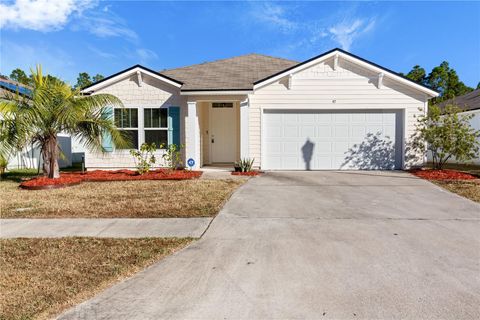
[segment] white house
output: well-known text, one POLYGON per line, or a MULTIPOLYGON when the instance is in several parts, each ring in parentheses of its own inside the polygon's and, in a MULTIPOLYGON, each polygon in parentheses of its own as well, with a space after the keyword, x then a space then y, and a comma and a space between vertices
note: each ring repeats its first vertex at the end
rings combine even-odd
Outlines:
MULTIPOLYGON (((115 121, 120 128, 130 132, 135 146, 148 142, 185 144, 185 159, 194 159, 196 169, 206 165, 231 164, 241 158, 255 158, 255 166, 265 170, 374 169, 399 169, 422 164, 424 159, 419 155, 407 155, 405 146, 414 130, 415 116, 427 109, 429 99, 438 96, 437 92, 403 77, 392 71, 340 49, 334 49, 306 61, 299 62, 257 54, 252 54, 158 72, 137 65, 108 77, 83 89, 86 94, 109 93, 121 99, 125 108, 114 110, 115 121)), ((135 166, 128 150, 115 150, 105 138, 105 153, 85 152, 85 164, 88 169, 103 168, 129 168, 135 166)))

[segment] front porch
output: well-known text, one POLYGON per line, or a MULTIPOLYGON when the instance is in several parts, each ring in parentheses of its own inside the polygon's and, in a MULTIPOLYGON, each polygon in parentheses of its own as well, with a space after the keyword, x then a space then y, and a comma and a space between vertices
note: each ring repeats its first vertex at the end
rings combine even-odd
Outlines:
POLYGON ((194 159, 196 164, 192 167, 197 169, 206 166, 219 166, 227 168, 232 168, 234 163, 240 159, 249 157, 248 146, 248 141, 249 137, 248 130, 249 125, 248 120, 248 99, 246 95, 240 96, 202 97, 189 97, 187 104, 187 113, 185 119, 185 160, 194 159))

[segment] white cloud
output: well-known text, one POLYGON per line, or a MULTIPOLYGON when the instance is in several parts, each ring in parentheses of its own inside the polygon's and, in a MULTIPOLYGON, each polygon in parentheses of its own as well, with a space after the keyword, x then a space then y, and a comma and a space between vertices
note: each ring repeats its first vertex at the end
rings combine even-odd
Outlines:
POLYGON ((373 30, 375 25, 375 18, 368 21, 365 19, 357 19, 359 18, 348 21, 343 21, 328 28, 328 32, 329 32, 333 40, 339 44, 343 49, 349 51, 354 41, 359 37, 373 30))
POLYGON ((92 0, 17 0, 13 3, 9 4, 0 4, 0 28, 10 28, 17 29, 21 28, 39 31, 48 31, 61 29, 67 22, 69 17, 75 13, 80 13, 84 10, 96 5, 96 1, 92 0))
POLYGON ((282 6, 268 2, 259 4, 255 3, 252 8, 251 14, 253 19, 256 21, 264 23, 268 25, 273 28, 277 28, 284 32, 290 32, 297 28, 298 23, 292 20, 287 17, 287 10, 282 6))
POLYGON ((140 64, 145 64, 149 62, 151 60, 157 59, 158 57, 158 55, 156 53, 149 49, 143 48, 138 48, 135 50, 135 54, 136 56, 139 60, 140 64))
POLYGON ((94 53, 98 56, 102 58, 108 59, 115 58, 116 56, 115 54, 107 52, 90 45, 88 45, 88 49, 94 53))
POLYGON ((137 33, 128 27, 126 21, 114 13, 110 10, 104 11, 91 12, 87 15, 80 16, 77 22, 73 26, 73 30, 85 30, 101 38, 112 37, 121 37, 134 42, 138 41, 138 37, 137 33))

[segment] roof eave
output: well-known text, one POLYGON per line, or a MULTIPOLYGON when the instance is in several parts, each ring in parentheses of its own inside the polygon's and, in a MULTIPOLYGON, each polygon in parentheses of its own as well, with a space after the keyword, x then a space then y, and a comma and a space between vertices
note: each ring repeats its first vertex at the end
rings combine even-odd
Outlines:
POLYGON ((107 77, 97 82, 83 88, 81 90, 82 93, 89 93, 95 91, 111 84, 116 81, 120 80, 125 76, 131 73, 133 74, 134 72, 139 71, 158 79, 168 83, 178 88, 180 88, 184 83, 182 82, 162 74, 138 64, 123 70, 107 77))

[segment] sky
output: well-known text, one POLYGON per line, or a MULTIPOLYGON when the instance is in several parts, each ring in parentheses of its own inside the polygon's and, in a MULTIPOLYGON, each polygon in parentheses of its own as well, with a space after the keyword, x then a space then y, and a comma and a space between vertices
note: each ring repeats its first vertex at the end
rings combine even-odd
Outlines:
POLYGON ((8 75, 18 66, 26 71, 40 62, 45 71, 74 84, 80 71, 107 76, 139 63, 155 71, 252 53, 258 53, 302 61, 338 47, 395 71, 407 73, 417 63, 428 71, 447 60, 464 83, 475 88, 480 80, 480 2, 332 2, 311 1, 307 2, 180 2, 146 1, 50 0, 0 0, 0 73, 8 75))

